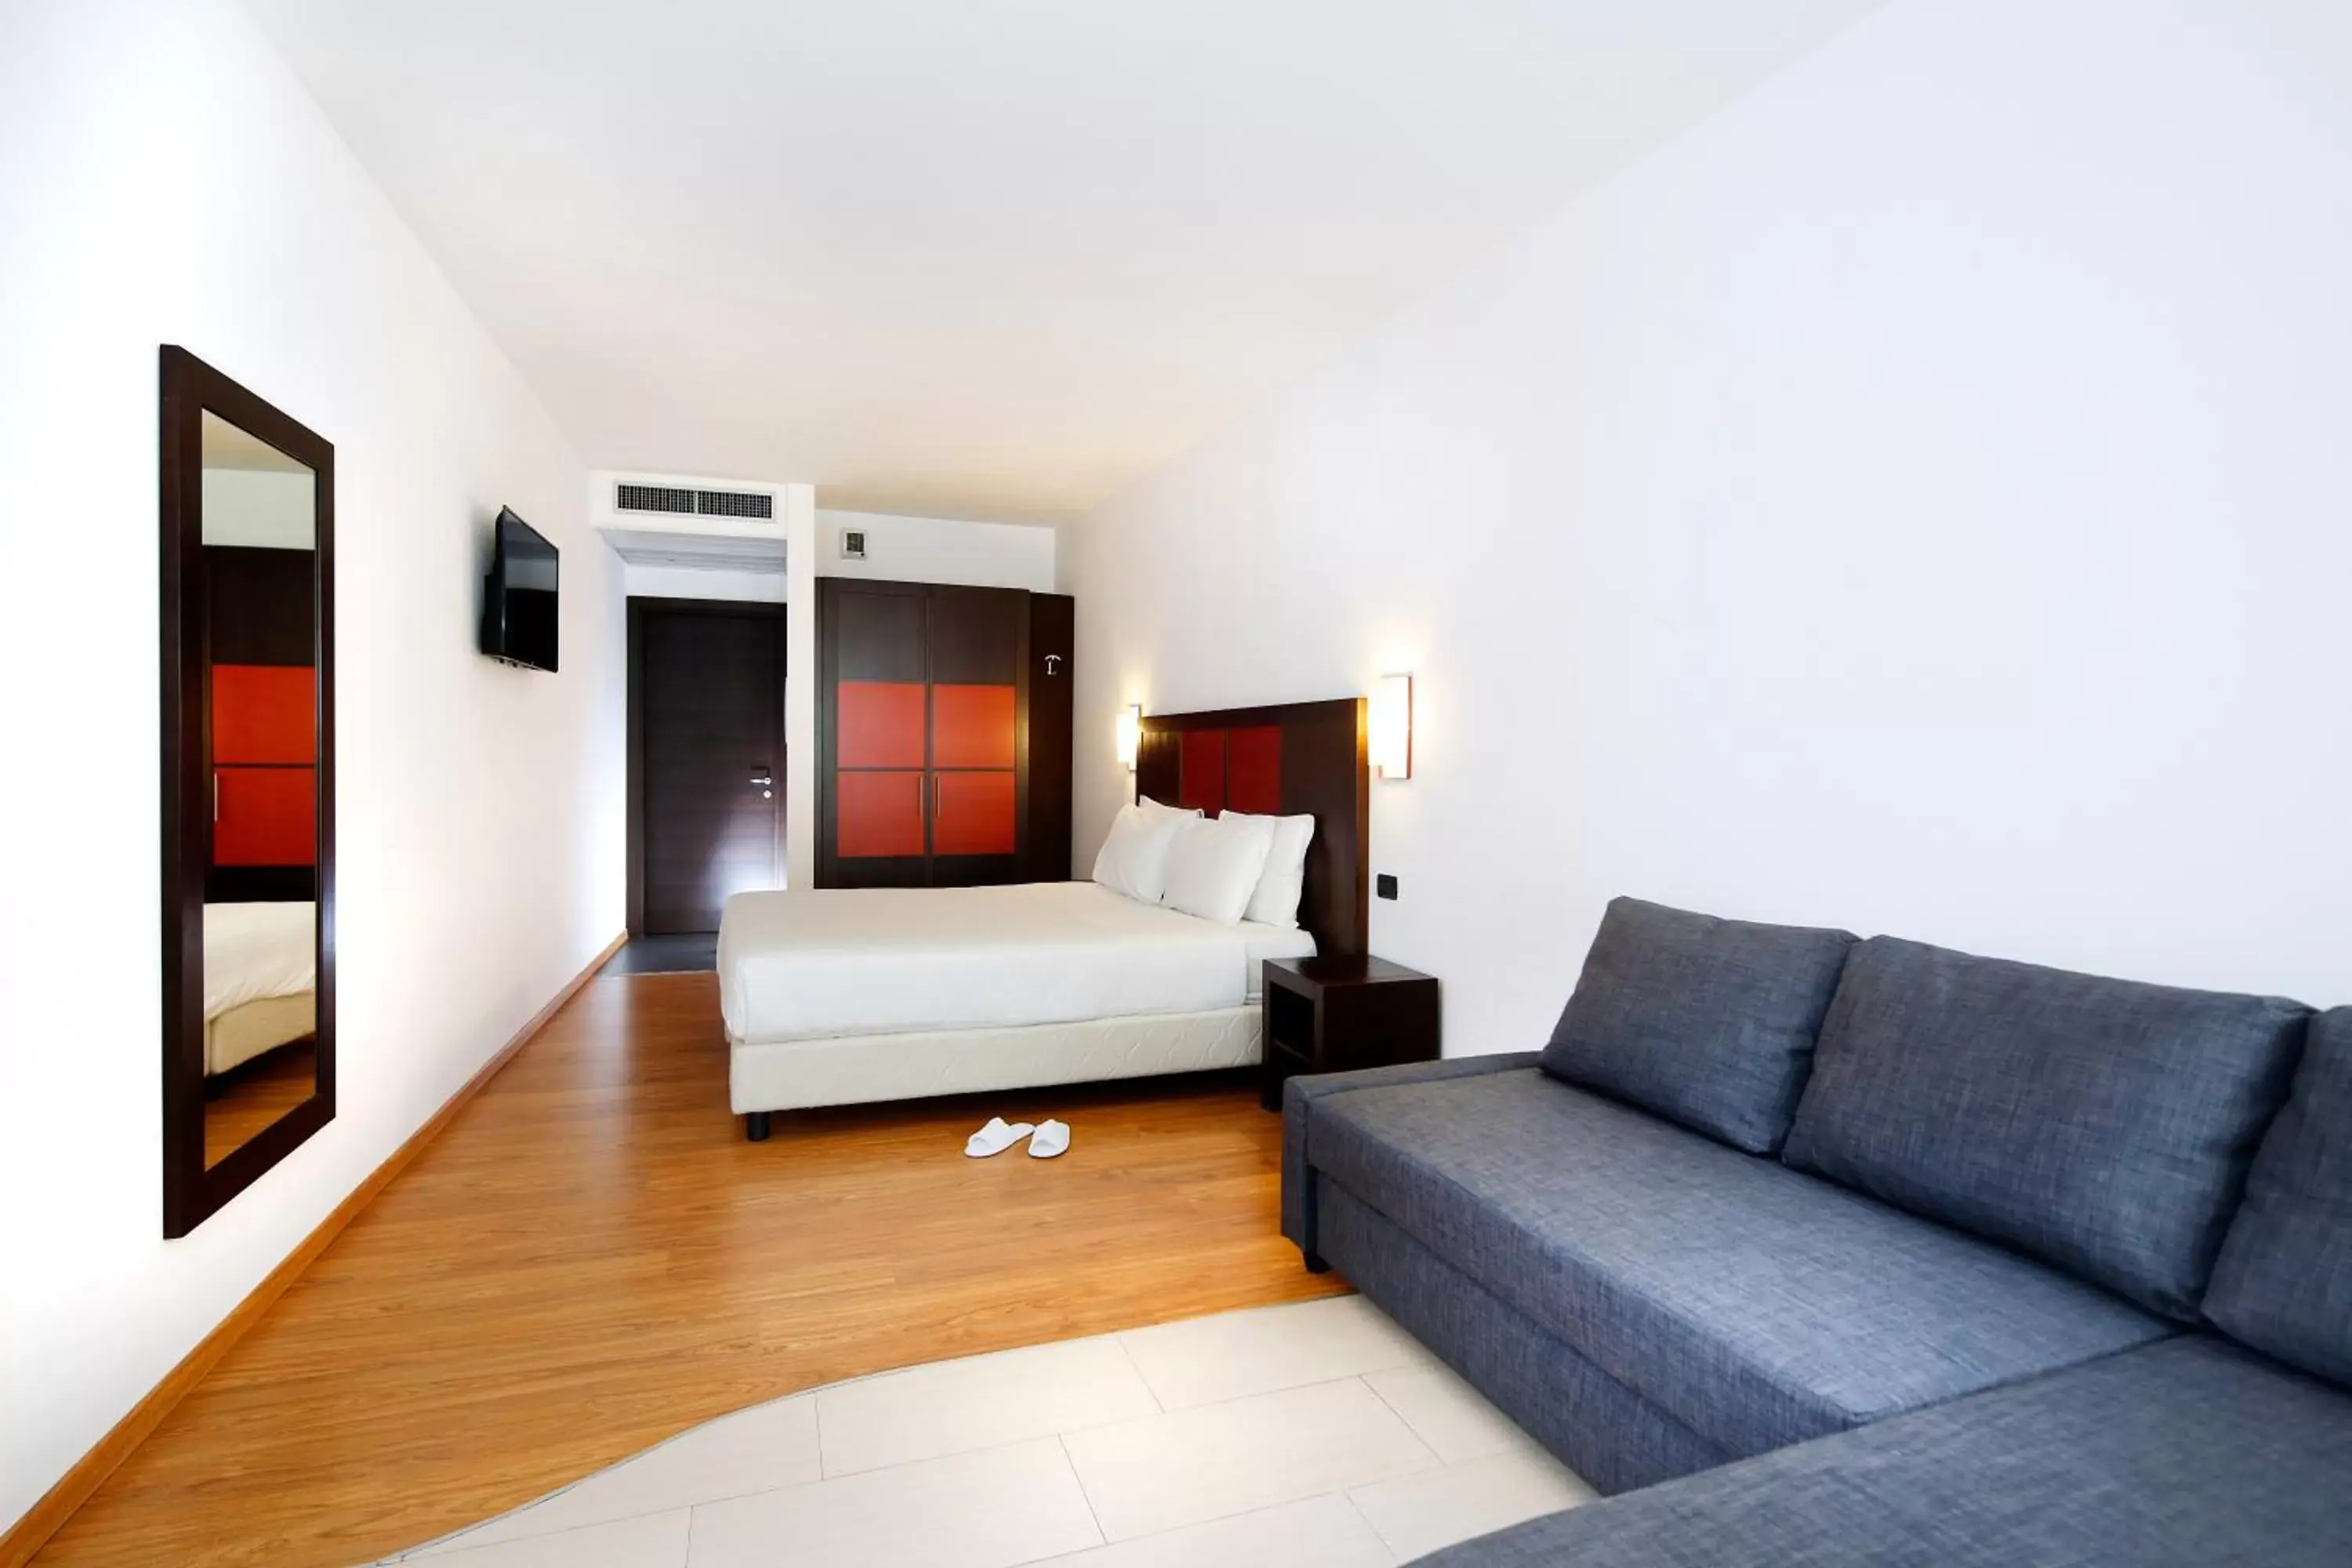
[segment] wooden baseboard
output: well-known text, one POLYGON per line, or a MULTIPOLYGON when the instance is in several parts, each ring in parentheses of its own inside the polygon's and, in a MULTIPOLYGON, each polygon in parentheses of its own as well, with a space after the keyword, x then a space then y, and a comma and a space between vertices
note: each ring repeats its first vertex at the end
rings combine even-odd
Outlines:
POLYGON ((16 1523, 0 1535, 0 1568, 21 1568, 95 1491, 368 1204, 438 1135, 462 1108, 594 976, 628 939, 624 931, 579 973, 425 1123, 348 1194, 236 1308, 16 1523))

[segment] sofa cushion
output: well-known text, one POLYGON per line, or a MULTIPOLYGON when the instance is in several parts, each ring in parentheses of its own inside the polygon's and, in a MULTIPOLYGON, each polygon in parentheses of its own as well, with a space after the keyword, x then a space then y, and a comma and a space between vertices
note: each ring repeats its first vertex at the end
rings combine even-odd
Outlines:
POLYGON ((2248 1344, 2336 1382, 2352 1385, 2352 1008, 2339 1008, 2315 1018, 2289 1100, 2268 1132, 2251 1167, 2244 1201, 2231 1223, 2203 1307, 2210 1321, 2248 1344))
POLYGON ((2192 1321, 2254 1149, 2285 1095, 2309 1010, 2287 1000, 2190 991, 2084 975, 1876 937, 1854 949, 1830 1009, 1783 1157, 1789 1163, 1916 1212, 2018 1247, 2176 1319, 2192 1321))
POLYGON ((1541 1057, 1543 1068, 1561 1079, 1621 1100, 1748 1151, 1770 1153, 1780 1147, 1808 1072, 1819 1029, 1853 936, 1847 931, 1727 921, 1620 897, 1610 903, 1576 987, 1541 1057))
POLYGON ((1532 1521, 1421 1559, 1421 1568, 1684 1568, 1736 1563, 1748 1568, 1809 1568, 1832 1563, 1987 1568, 2064 1564, 2071 1568, 2208 1568, 2212 1565, 2352 1563, 2352 1399, 2207 1336, 2188 1336, 2039 1380, 1532 1521))
POLYGON ((2172 1331, 2113 1297, 2007 1252, 1525 1069, 1415 1086, 1360 1089, 1315 1101, 1307 1128, 1307 1157, 1317 1171, 1618 1381, 1733 1457, 1743 1457, 2131 1346, 2172 1331))

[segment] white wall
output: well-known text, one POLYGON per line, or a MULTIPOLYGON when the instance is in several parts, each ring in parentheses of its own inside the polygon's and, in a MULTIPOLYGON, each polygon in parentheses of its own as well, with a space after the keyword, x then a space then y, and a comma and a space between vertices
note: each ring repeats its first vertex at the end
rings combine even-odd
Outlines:
POLYGON ((629 563, 623 565, 625 595, 632 597, 667 597, 734 602, 788 603, 787 571, 756 572, 739 569, 666 565, 629 563))
POLYGON ((312 549, 316 539, 315 480, 311 474, 205 467, 200 475, 204 543, 210 544, 303 550, 312 549))
POLYGON ((817 514, 818 575, 1028 589, 1034 592, 1055 591, 1055 531, 1047 526, 966 521, 820 510, 817 514), (866 532, 867 554, 863 561, 843 559, 839 549, 844 529, 858 529, 866 532))
POLYGON ((1373 861, 1402 879, 1401 903, 1374 902, 1374 947, 1443 976, 1453 1053, 1534 1047, 1555 1020, 1607 897, 1625 891, 1739 917, 1832 923, 2131 976, 2352 1002, 2352 845, 2344 800, 2352 768, 2352 9, 2326 0, 1903 0, 1379 331, 1314 378, 1064 532, 1062 578, 1078 600, 1081 864, 1127 786, 1110 753, 1114 714, 1360 693, 1385 668, 1417 672, 1417 779, 1374 786, 1373 861))
POLYGON ((0 1077, 16 1109, 0 1156, 0 1522, 16 1519, 623 925, 621 574, 583 521, 583 467, 243 13, 227 0, 17 0, 0 10, 0 521, 5 538, 0 661, 10 718, 8 898, 0 900, 0 1077), (180 342, 324 435, 337 448, 341 1114, 334 1123, 185 1240, 161 1239, 157 820, 157 345, 180 342), (507 502, 563 550, 562 674, 524 673, 479 658, 473 644, 489 521, 507 502))

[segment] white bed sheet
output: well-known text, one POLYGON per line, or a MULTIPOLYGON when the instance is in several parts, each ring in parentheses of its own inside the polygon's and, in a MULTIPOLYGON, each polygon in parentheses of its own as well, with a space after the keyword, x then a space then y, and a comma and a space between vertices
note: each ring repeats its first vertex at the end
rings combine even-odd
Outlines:
POLYGON ((207 903, 203 911, 205 1019, 207 1023, 253 1001, 299 994, 314 989, 316 983, 315 905, 306 902, 207 903))
POLYGON ((958 889, 827 889, 739 893, 724 908, 718 950, 723 1017, 732 1040, 762 1043, 870 1035, 1013 1027, 1109 1017, 1204 1012, 1240 1006, 1256 995, 1262 959, 1312 954, 1315 941, 1307 931, 1245 922, 1230 926, 1131 900, 1087 881, 958 889))

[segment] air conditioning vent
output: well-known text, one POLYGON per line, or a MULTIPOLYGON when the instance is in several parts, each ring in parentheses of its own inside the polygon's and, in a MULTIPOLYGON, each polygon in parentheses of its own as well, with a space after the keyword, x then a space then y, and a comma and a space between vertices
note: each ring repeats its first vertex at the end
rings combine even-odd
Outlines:
POLYGON ((616 486, 615 508, 619 512, 772 521, 774 517, 774 495, 762 491, 736 491, 656 486, 623 482, 616 486))
POLYGON ((698 490, 696 494, 697 510, 699 515, 771 521, 774 515, 772 495, 762 492, 698 490))
POLYGON ((623 483, 617 486, 616 510, 626 511, 691 515, 696 512, 696 492, 690 489, 623 483))

